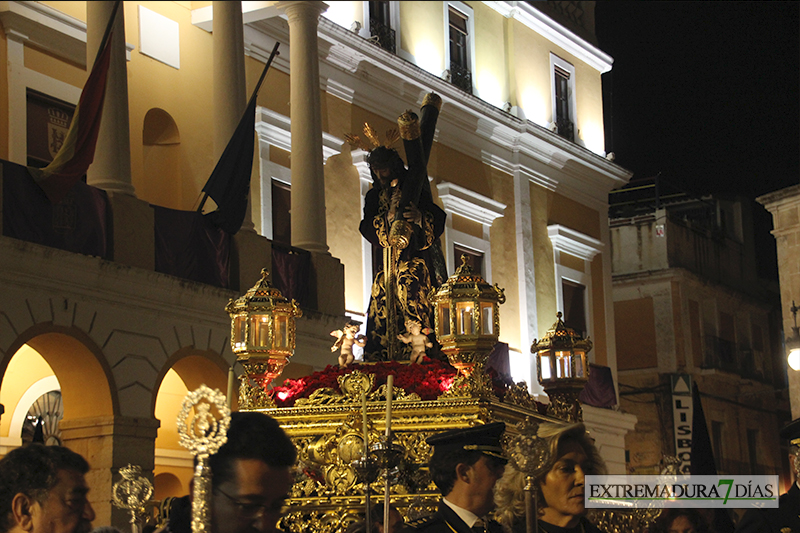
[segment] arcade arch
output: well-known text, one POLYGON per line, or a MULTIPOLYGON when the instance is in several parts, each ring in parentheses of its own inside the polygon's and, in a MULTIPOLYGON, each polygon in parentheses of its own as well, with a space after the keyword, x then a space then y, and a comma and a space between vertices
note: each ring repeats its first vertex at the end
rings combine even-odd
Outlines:
POLYGON ((184 348, 173 355, 164 367, 154 399, 153 416, 161 422, 155 446, 154 484, 156 499, 172 496, 182 496, 186 494, 193 471, 193 462, 191 454, 180 445, 176 422, 183 400, 188 392, 194 390, 203 384, 213 389, 218 389, 224 393, 227 389, 227 376, 229 365, 221 356, 213 352, 184 348))
POLYGON ((22 433, 28 413, 34 403, 45 395, 56 391, 60 392, 63 406, 63 419, 59 421, 59 427, 65 422, 100 416, 114 416, 116 404, 110 383, 110 372, 97 355, 98 351, 88 338, 78 339, 81 332, 54 329, 50 330, 31 331, 23 335, 0 362, 1 377, 0 382, 0 402, 5 406, 7 414, 0 422, 0 452, 4 453, 22 444, 22 433))

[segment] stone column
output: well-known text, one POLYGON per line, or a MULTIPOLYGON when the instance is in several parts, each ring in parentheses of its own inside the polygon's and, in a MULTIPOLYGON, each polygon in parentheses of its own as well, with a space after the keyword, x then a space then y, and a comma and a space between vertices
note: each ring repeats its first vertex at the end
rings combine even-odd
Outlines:
MULTIPOLYGON (((117 12, 113 27, 110 62, 102 118, 98 136, 94 160, 87 173, 87 183, 111 193, 119 193, 135 197, 135 191, 132 184, 130 154, 130 130, 129 121, 126 52, 124 25, 124 3, 117 12)), ((92 67, 113 9, 114 2, 107 1, 87 2, 87 70, 92 67)))
POLYGON ((143 472, 152 482, 153 476, 155 449, 155 441, 160 423, 157 419, 136 418, 117 416, 99 416, 99 417, 70 420, 61 420, 60 427, 64 445, 82 456, 89 462, 90 470, 85 477, 91 489, 89 497, 96 514, 95 524, 112 525, 123 531, 130 530, 129 514, 125 511, 113 507, 110 502, 113 483, 120 479, 118 470, 128 464, 140 465, 143 472))
POLYGON ((214 131, 214 161, 218 160, 236 128, 246 106, 246 84, 244 62, 244 51, 242 5, 240 1, 213 1, 213 98, 215 126, 214 131))
MULTIPOLYGON (((132 182, 129 113, 127 79, 127 63, 124 27, 124 2, 118 10, 114 21, 111 54, 102 119, 99 131, 94 160, 87 173, 87 184, 106 190, 112 209, 113 246, 115 262, 150 270, 154 269, 154 253, 153 211, 148 202, 137 198, 132 182)), ((107 1, 87 2, 87 69, 92 67, 115 2, 107 1)))
POLYGON ((288 17, 290 36, 290 69, 291 129, 291 176, 292 245, 316 253, 328 253, 326 230, 326 220, 322 144, 321 110, 317 32, 320 14, 327 9, 327 5, 319 1, 285 1, 277 3, 277 8, 285 10, 288 17))
MULTIPOLYGON (((215 128, 214 133, 214 165, 222 154, 237 126, 247 105, 248 94, 245 73, 242 5, 240 1, 213 1, 213 97, 215 128)), ((259 279, 261 268, 271 268, 271 249, 267 240, 257 235, 252 220, 252 204, 253 200, 251 191, 247 204, 246 213, 240 230, 233 238, 232 287, 244 289, 259 279)))

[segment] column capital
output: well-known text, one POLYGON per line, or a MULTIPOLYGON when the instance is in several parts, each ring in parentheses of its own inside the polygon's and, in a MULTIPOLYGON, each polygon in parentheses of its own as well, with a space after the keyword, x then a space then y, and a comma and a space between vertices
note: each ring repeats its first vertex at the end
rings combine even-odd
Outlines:
POLYGON ((328 9, 328 4, 324 2, 316 0, 309 1, 289 0, 284 0, 277 3, 275 7, 286 12, 290 22, 299 19, 307 17, 317 17, 328 9))

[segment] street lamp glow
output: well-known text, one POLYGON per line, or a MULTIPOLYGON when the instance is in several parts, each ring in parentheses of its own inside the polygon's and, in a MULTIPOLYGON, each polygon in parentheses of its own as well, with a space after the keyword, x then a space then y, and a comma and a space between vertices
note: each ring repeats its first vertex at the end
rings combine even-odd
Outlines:
POLYGON ((789 353, 788 358, 788 364, 791 369, 796 371, 800 371, 800 348, 793 348, 789 353))

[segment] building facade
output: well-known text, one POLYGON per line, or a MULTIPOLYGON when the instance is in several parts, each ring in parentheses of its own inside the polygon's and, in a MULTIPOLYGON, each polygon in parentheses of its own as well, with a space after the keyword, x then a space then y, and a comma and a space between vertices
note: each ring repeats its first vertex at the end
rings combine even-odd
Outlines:
MULTIPOLYGON (((52 437, 85 454, 94 468, 89 477, 101 524, 111 521, 112 511, 103 495, 120 467, 132 462, 155 474, 156 497, 186 493, 191 459, 179 446, 174 421, 182 395, 202 383, 225 390, 228 371, 234 365, 226 303, 258 281, 261 268, 298 273, 296 283, 284 285, 302 304, 296 352, 283 377, 298 377, 335 362, 329 333, 350 318, 365 321, 373 272, 371 248, 358 232, 364 196, 372 183, 364 151, 350 148, 344 135, 361 132, 365 121, 383 133, 405 109, 418 109, 424 94, 434 90, 444 100, 428 168, 434 200, 449 214, 441 242, 450 274, 465 253, 490 282, 506 289, 499 338, 510 346, 512 375, 541 394, 529 345, 555 322, 557 310, 594 341, 591 361, 617 371, 607 194, 631 176, 604 156, 601 77, 613 64, 594 42, 593 2, 245 2, 196 2, 124 2, 116 20, 103 123, 86 188, 56 205, 23 200, 24 167, 46 162, 74 110, 112 10, 112 2, 17 2, 2 4, 0 53, 8 65, 0 74, 0 156, 3 161, 3 235, 0 239, 0 402, 6 407, 0 423, 0 453, 21 444, 40 415, 52 437), (196 236, 194 213, 204 185, 232 133, 275 42, 282 43, 257 99, 250 201, 243 228, 232 237, 218 234, 215 261, 195 254, 177 229, 196 236), (175 263, 213 262, 212 276, 178 276, 175 263)), ((584 414, 613 470, 624 468, 623 438, 635 419, 618 411, 586 408, 584 414)), ((126 520, 113 510, 115 524, 126 520)))
MULTIPOLYGON (((783 330, 786 334, 786 344, 788 349, 789 339, 794 336, 795 321, 796 317, 792 312, 792 308, 798 299, 798 283, 797 240, 798 230, 800 230, 800 218, 798 218, 798 211, 800 196, 800 187, 793 186, 761 196, 757 199, 772 215, 774 228, 772 233, 776 241, 780 287, 781 315, 783 330)), ((792 420, 800 416, 800 373, 793 369, 788 371, 788 382, 792 420)))
POLYGON ((612 194, 611 234, 620 398, 622 409, 637 416, 637 429, 627 435, 628 469, 630 473, 653 474, 664 468, 664 456, 679 456, 682 468, 688 468, 692 451, 692 414, 699 414, 692 404, 692 384, 697 386, 718 472, 728 474, 786 474, 785 483, 791 482, 779 445, 778 430, 789 418, 785 386, 785 359, 782 355, 777 284, 757 278, 750 203, 740 199, 709 198, 691 199, 681 194, 664 194, 660 202, 653 193, 658 185, 651 180, 637 180, 636 184, 612 194))

